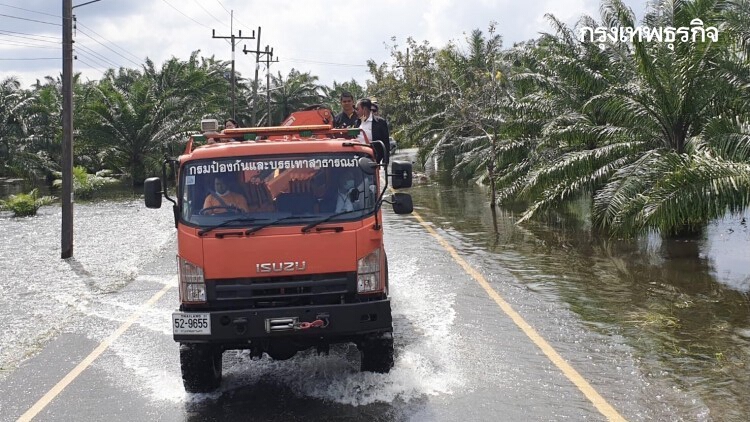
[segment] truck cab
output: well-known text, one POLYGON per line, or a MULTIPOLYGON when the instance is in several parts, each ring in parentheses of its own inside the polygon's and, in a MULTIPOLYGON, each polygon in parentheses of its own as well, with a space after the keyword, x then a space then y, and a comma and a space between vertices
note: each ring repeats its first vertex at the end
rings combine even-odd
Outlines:
POLYGON ((174 341, 179 343, 183 383, 188 392, 210 392, 220 386, 224 350, 247 349, 257 358, 265 354, 276 360, 286 360, 303 350, 314 348, 324 354, 333 343, 355 343, 361 352, 361 370, 387 373, 393 365, 393 344, 387 257, 383 242, 381 204, 391 203, 396 214, 409 214, 413 209, 410 195, 396 192, 386 199, 388 188, 411 187, 411 163, 390 162, 384 143, 363 141, 359 130, 337 130, 326 124, 236 129, 191 137, 183 154, 178 159, 165 159, 163 177, 145 180, 146 207, 160 208, 162 196, 173 203, 178 251, 179 308, 172 315, 174 341), (168 196, 166 167, 173 166, 176 176, 175 199, 168 196), (214 143, 201 145, 210 136, 214 143))

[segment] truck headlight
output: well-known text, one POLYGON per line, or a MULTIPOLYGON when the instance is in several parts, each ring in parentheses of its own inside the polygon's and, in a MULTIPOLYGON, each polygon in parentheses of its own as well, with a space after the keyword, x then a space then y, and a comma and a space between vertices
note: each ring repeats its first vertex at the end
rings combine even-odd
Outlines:
POLYGON ((358 260, 357 279, 357 293, 367 293, 380 290, 381 288, 380 275, 380 249, 377 249, 364 257, 358 260))
POLYGON ((206 289, 204 275, 202 268, 178 256, 179 290, 180 301, 184 303, 189 302, 197 303, 206 302, 206 289))

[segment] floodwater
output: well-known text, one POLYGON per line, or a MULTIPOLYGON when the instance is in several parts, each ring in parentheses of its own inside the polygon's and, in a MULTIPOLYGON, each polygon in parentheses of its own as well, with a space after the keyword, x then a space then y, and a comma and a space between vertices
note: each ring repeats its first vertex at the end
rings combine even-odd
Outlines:
POLYGON ((439 227, 457 233, 463 244, 462 253, 480 255, 511 273, 519 283, 551 301, 563 301, 593 331, 618 339, 630 349, 643 374, 687 395, 693 409, 687 413, 702 420, 747 420, 750 412, 750 310, 750 212, 711 223, 701 235, 685 239, 662 239, 654 235, 632 240, 611 239, 591 233, 584 216, 576 215, 574 204, 566 215, 552 216, 545 222, 534 222, 521 227, 515 224, 519 214, 501 210, 493 218, 486 192, 478 187, 449 187, 435 183, 411 189, 419 213, 439 227))
MULTIPOLYGON (((740 218, 728 218, 712 224, 699 238, 663 241, 653 236, 635 240, 604 239, 591 234, 586 225, 569 216, 518 227, 514 213, 499 211, 494 221, 482 189, 475 187, 453 187, 430 183, 411 188, 417 212, 447 237, 453 246, 485 274, 499 274, 504 286, 540 333, 559 333, 555 343, 576 360, 617 367, 578 367, 583 374, 622 392, 624 403, 652 400, 629 392, 631 372, 646 384, 660 408, 646 410, 640 419, 696 420, 746 420, 750 410, 750 372, 747 367, 750 355, 750 231, 740 218), (609 350, 595 350, 601 337, 607 340, 609 350), (574 332, 582 324, 589 333, 574 332), (601 358, 612 353, 621 358, 601 358)), ((113 345, 114 351, 137 376, 130 386, 151 391, 155 400, 184 404, 188 420, 194 412, 215 412, 266 389, 284 395, 294 393, 287 401, 293 410, 311 406, 346 415, 353 407, 364 406, 388 420, 455 420, 479 404, 458 406, 450 401, 429 417, 420 412, 426 402, 441 403, 440 397, 458 397, 463 390, 479 395, 489 383, 523 383, 536 378, 519 372, 514 379, 498 380, 482 368, 505 365, 506 376, 527 357, 508 349, 497 356, 486 356, 484 345, 467 341, 481 332, 458 332, 478 324, 471 319, 486 311, 490 319, 500 318, 495 310, 464 307, 474 293, 456 290, 449 276, 453 263, 424 262, 419 256, 439 253, 438 245, 408 245, 408 238, 418 238, 425 231, 408 218, 388 216, 388 242, 401 264, 392 269, 394 324, 401 340, 396 345, 399 358, 391 375, 357 373, 357 349, 344 347, 328 357, 305 354, 288 362, 251 362, 244 352, 225 353, 227 381, 216 397, 186 397, 176 372, 163 369, 175 366, 176 355, 169 331, 169 314, 177 298, 169 297, 163 309, 153 309, 149 335, 129 333, 127 340, 113 345), (396 415, 388 416, 393 402, 401 404, 396 415), (429 325, 430 330, 420 330, 418 323, 429 325), (165 341, 170 352, 160 350, 165 341)), ((123 320, 141 302, 127 303, 116 294, 133 282, 173 283, 174 230, 171 209, 147 210, 139 198, 75 204, 75 259, 60 261, 60 205, 43 207, 36 218, 19 218, 0 213, 0 367, 0 380, 27 357, 35 355, 59 333, 77 331, 81 315, 115 321, 123 320), (150 268, 157 257, 159 269, 150 268)), ((113 328, 105 324, 88 336, 99 342, 113 328)), ((549 419, 548 410, 540 406, 535 417, 549 419)), ((504 396, 488 389, 492 401, 504 396)))
POLYGON ((20 361, 36 352, 50 339, 70 324, 72 318, 94 301, 116 292, 135 278, 143 261, 149 259, 174 237, 174 231, 170 207, 154 211, 146 209, 140 200, 113 199, 100 202, 74 205, 74 259, 61 260, 61 209, 59 204, 41 207, 36 217, 13 218, 10 212, 0 212, 0 318, 3 335, 0 341, 0 377, 20 361))

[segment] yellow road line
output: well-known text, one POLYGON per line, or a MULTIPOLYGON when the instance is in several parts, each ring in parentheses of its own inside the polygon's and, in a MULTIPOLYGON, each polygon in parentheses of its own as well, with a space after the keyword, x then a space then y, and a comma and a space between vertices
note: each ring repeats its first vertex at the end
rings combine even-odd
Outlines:
POLYGON ((611 421, 626 421, 580 374, 558 354, 554 348, 503 299, 490 285, 483 275, 470 266, 444 238, 433 229, 416 211, 412 213, 420 223, 470 276, 476 281, 497 304, 502 310, 529 338, 563 373, 592 403, 599 412, 611 421))
POLYGON ((173 285, 165 285, 165 286, 132 314, 128 318, 119 328, 103 341, 82 361, 51 389, 17 420, 17 422, 24 422, 31 421, 40 412, 74 380, 86 369, 127 330, 135 323, 140 316, 166 293, 173 285))

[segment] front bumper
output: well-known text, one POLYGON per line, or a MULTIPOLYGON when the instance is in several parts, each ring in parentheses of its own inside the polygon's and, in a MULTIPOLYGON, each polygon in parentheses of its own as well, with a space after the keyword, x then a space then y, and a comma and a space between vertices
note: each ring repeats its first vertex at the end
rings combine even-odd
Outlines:
POLYGON ((243 343, 263 339, 297 338, 302 339, 317 339, 332 343, 349 340, 361 336, 392 331, 392 319, 389 299, 375 301, 345 304, 273 308, 261 308, 219 311, 195 310, 201 313, 211 313, 211 334, 197 335, 174 334, 174 340, 180 342, 194 342, 224 344, 235 343, 243 343), (284 329, 283 321, 312 322, 317 319, 325 319, 327 323, 326 327, 313 327, 306 329, 292 328, 284 329))

